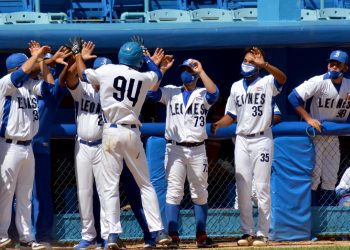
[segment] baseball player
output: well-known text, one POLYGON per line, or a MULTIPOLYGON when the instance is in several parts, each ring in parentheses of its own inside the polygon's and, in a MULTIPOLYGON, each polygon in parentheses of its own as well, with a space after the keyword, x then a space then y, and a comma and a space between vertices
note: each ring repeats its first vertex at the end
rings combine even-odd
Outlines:
MULTIPOLYGON (((51 191, 51 168, 50 145, 50 139, 55 115, 59 105, 64 96, 68 93, 63 82, 56 78, 54 85, 45 97, 38 97, 39 121, 39 130, 32 142, 35 161, 35 177, 34 181, 32 202, 33 208, 33 232, 37 240, 49 247, 52 236, 54 214, 51 191)), ((68 52, 63 52, 63 48, 60 48, 54 55, 47 53, 44 57, 44 62, 48 65, 52 75, 54 68, 53 63, 64 63, 63 59, 70 55, 68 52)))
MULTIPOLYGON (((118 235, 122 232, 120 220, 119 182, 124 160, 134 177, 141 191, 142 204, 144 209, 150 232, 158 232, 157 239, 157 243, 162 244, 168 244, 172 241, 164 232, 160 214, 158 200, 153 186, 150 181, 145 153, 140 136, 140 132, 139 127, 141 124, 138 118, 148 90, 153 85, 159 85, 161 79, 166 70, 170 67, 172 63, 164 60, 160 69, 152 62, 149 57, 143 56, 143 49, 139 43, 135 42, 127 42, 120 48, 118 56, 119 60, 119 65, 111 64, 105 65, 95 70, 91 69, 86 69, 81 72, 79 72, 84 67, 78 68, 79 74, 83 75, 85 80, 100 90, 101 105, 106 122, 103 129, 102 141, 103 145, 102 161, 105 181, 105 191, 106 217, 109 225, 108 248, 113 249, 120 249, 125 248, 118 235), (150 71, 143 73, 139 72, 144 60, 150 71)), ((73 52, 76 56, 77 64, 84 64, 81 56, 80 51, 73 52)), ((79 42, 77 42, 75 47, 79 48, 79 42)))
MULTIPOLYGON (((330 55, 328 62, 328 73, 313 77, 303 83, 294 89, 288 97, 290 102, 298 113, 306 122, 320 133, 322 132, 322 122, 326 120, 329 121, 348 121, 349 117, 349 111, 350 105, 348 105, 350 89, 350 79, 344 78, 343 74, 348 70, 348 56, 346 52, 339 50, 335 50, 330 55), (307 100, 312 98, 309 112, 305 109, 304 105, 307 100)), ((324 136, 316 135, 313 139, 315 150, 316 161, 312 176, 312 195, 313 205, 332 205, 335 197, 334 189, 337 182, 337 178, 340 160, 339 140, 337 136, 324 136), (315 200, 317 188, 321 182, 321 200, 315 200)))
MULTIPOLYGON (((282 121, 282 114, 277 104, 275 104, 273 110, 273 124, 276 124, 282 121)), ((257 191, 256 190, 254 178, 253 176, 252 183, 252 188, 251 199, 253 207, 256 208, 258 207, 257 191)), ((237 190, 236 188, 236 195, 235 200, 234 209, 239 209, 237 190)), ((233 138, 232 140, 234 144, 235 142, 235 138, 233 138)))
MULTIPOLYGON (((102 147, 102 130, 104 122, 102 115, 102 111, 100 101, 100 93, 87 83, 78 79, 76 66, 81 73, 83 69, 78 68, 83 64, 75 64, 69 68, 70 72, 67 77, 67 86, 75 102, 77 133, 75 148, 75 170, 80 213, 82 228, 81 234, 83 239, 73 248, 77 249, 87 249, 96 247, 96 239, 97 233, 95 227, 93 212, 93 185, 95 181, 101 207, 100 212, 101 238, 107 241, 108 233, 108 228, 105 216, 103 193, 104 191, 104 182, 102 174, 102 165, 101 161, 102 147)), ((92 42, 88 42, 82 47, 81 55, 84 60, 89 60, 97 56, 91 55, 94 45, 92 42)), ((98 68, 103 65, 111 63, 110 59, 98 57, 95 61, 93 67, 98 68)))
POLYGON ((197 60, 193 59, 187 59, 180 65, 182 72, 181 71, 182 86, 167 85, 161 88, 152 88, 148 95, 150 99, 161 102, 166 105, 167 111, 165 137, 167 141, 165 159, 165 165, 168 184, 166 198, 166 212, 168 223, 168 232, 172 239, 172 248, 178 248, 180 241, 178 229, 178 221, 180 209, 180 204, 184 194, 184 184, 187 176, 190 187, 191 196, 194 206, 196 225, 196 243, 197 247, 216 247, 217 245, 206 235, 206 221, 208 209, 207 199, 208 195, 207 187, 208 185, 208 164, 205 146, 205 139, 207 139, 206 128, 206 116, 210 107, 218 100, 219 95, 219 91, 217 87, 204 70, 201 63, 197 60), (205 88, 197 87, 197 82, 200 77, 205 87, 205 88))
POLYGON ((270 208, 271 204, 270 185, 271 166, 273 157, 273 141, 271 128, 272 124, 273 105, 273 97, 279 94, 282 86, 286 80, 286 76, 281 70, 265 61, 265 55, 261 49, 254 47, 245 49, 245 55, 241 67, 241 73, 244 78, 232 84, 230 96, 227 101, 225 115, 218 121, 212 124, 211 130, 214 134, 218 128, 227 127, 237 120, 235 155, 236 180, 240 213, 241 227, 243 234, 241 238, 238 242, 238 246, 266 246, 268 243, 268 236, 270 221, 270 208), (254 228, 251 199, 252 181, 254 175, 258 202, 258 229, 255 237, 254 235, 254 228), (271 74, 264 77, 259 77, 259 69, 264 69, 271 74))
POLYGON ((0 182, 0 247, 5 247, 10 244, 11 240, 8 236, 8 231, 11 218, 11 206, 15 193, 16 197, 16 225, 19 237, 21 247, 30 247, 36 250, 45 249, 44 245, 36 243, 31 230, 31 203, 34 175, 34 157, 31 143, 33 136, 38 132, 39 122, 38 104, 36 95, 45 97, 50 88, 50 84, 53 84, 54 80, 49 70, 43 60, 44 54, 50 52, 51 48, 45 45, 41 47, 34 41, 30 43, 31 58, 22 53, 16 53, 9 56, 6 60, 6 65, 8 74, 0 79, 0 160, 0 171, 1 175, 0 182), (43 76, 43 81, 34 80, 30 77, 36 77, 37 74, 31 74, 33 69, 38 62, 43 76))
POLYGON ((336 194, 337 197, 339 201, 338 205, 340 206, 344 206, 349 207, 350 205, 350 168, 348 168, 344 173, 338 185, 335 190, 336 194))

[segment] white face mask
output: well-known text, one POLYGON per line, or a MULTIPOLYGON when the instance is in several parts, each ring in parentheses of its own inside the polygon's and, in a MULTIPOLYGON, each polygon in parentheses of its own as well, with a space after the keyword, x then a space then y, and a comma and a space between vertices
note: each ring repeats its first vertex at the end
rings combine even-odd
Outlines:
POLYGON ((256 73, 257 69, 257 67, 255 65, 243 63, 241 65, 241 73, 244 77, 248 77, 252 76, 256 73))

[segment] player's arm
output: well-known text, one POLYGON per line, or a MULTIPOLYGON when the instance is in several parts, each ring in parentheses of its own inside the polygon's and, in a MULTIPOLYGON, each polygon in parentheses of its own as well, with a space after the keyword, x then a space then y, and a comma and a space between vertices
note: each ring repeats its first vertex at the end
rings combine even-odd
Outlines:
POLYGON ((167 70, 169 70, 172 66, 174 62, 174 59, 172 55, 165 55, 162 59, 160 63, 159 67, 147 56, 144 57, 144 60, 149 70, 155 72, 158 77, 158 79, 157 83, 151 86, 149 90, 152 91, 156 91, 159 89, 160 83, 164 74, 165 74, 167 70))
POLYGON ((280 69, 275 66, 272 65, 265 61, 264 57, 262 53, 259 48, 254 47, 251 52, 252 52, 254 56, 252 59, 253 60, 248 62, 256 65, 260 68, 262 68, 264 69, 275 78, 278 84, 282 85, 286 82, 287 78, 285 74, 280 69))
POLYGON ((295 89, 293 89, 293 91, 289 94, 288 99, 291 104, 294 108, 297 113, 310 125, 316 129, 317 131, 321 133, 322 131, 322 127, 321 123, 317 119, 313 119, 309 113, 305 110, 304 105, 304 100, 303 100, 295 89))
POLYGON ((274 125, 280 123, 282 120, 282 114, 277 104, 275 102, 273 112, 273 123, 274 125))
POLYGON ((210 129, 212 134, 216 134, 217 129, 220 128, 224 128, 229 126, 235 122, 237 121, 236 116, 229 112, 227 112, 220 120, 214 123, 212 123, 210 129))
POLYGON ((218 89, 216 85, 206 73, 203 68, 201 63, 198 60, 192 59, 190 63, 192 65, 193 65, 191 69, 200 77, 207 91, 207 93, 206 98, 209 104, 214 104, 218 99, 220 94, 218 89))
POLYGON ((59 81, 61 87, 66 86, 70 89, 75 89, 78 84, 78 76, 76 68, 76 64, 74 59, 71 59, 68 63, 63 69, 59 76, 59 81))

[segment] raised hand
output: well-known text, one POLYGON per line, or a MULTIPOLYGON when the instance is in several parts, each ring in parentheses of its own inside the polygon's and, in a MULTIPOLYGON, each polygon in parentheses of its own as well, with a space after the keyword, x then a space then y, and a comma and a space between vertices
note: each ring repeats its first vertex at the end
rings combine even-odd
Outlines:
POLYGON ((192 59, 190 62, 191 68, 194 73, 199 74, 203 71, 203 69, 202 65, 198 60, 192 59))
POLYGON ((68 63, 64 60, 68 57, 72 55, 72 52, 64 47, 65 46, 61 46, 56 52, 53 56, 53 59, 56 63, 64 65, 68 65, 68 63))
POLYGON ((138 35, 134 35, 129 39, 133 42, 135 42, 139 44, 143 50, 144 52, 144 54, 147 49, 144 44, 144 40, 142 36, 138 35))
POLYGON ((159 66, 161 70, 161 71, 165 72, 166 71, 170 68, 171 68, 174 62, 174 60, 173 55, 164 55, 162 59, 159 66))
POLYGON ((31 55, 33 55, 33 52, 37 51, 41 47, 39 42, 32 40, 28 43, 28 44, 31 55))
MULTIPOLYGON (((161 62, 164 56, 164 50, 161 48, 157 48, 151 57, 152 61, 157 65, 159 65, 161 62)), ((149 53, 147 49, 148 55, 149 57, 149 53)))
POLYGON ((255 47, 253 47, 253 50, 252 48, 251 52, 253 55, 251 62, 250 60, 249 62, 258 66, 263 67, 265 63, 265 61, 261 51, 259 51, 261 50, 255 47))
POLYGON ((72 50, 73 55, 75 55, 81 52, 82 48, 82 43, 83 43, 81 38, 79 37, 73 37, 69 39, 69 40, 64 46, 70 50, 71 52, 72 50))
POLYGON ((84 61, 96 58, 97 57, 96 55, 92 55, 92 53, 95 47, 95 44, 93 42, 89 41, 88 42, 84 42, 82 48, 82 52, 81 50, 82 57, 84 61))

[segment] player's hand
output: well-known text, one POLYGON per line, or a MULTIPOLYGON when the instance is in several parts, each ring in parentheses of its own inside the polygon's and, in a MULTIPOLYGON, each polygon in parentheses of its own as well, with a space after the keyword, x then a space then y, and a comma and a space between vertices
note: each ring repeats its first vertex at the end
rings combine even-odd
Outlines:
POLYGON ((41 47, 39 42, 32 40, 28 43, 29 50, 32 56, 33 55, 33 51, 34 52, 40 48, 41 47))
MULTIPOLYGON (((164 56, 164 50, 161 48, 156 48, 156 49, 152 56, 150 57, 154 63, 158 66, 159 66, 164 56)), ((147 51, 149 54, 148 50, 147 51)))
POLYGON ((309 125, 313 127, 320 133, 322 133, 322 126, 320 122, 321 121, 319 121, 316 119, 311 118, 306 121, 309 125))
POLYGON ((46 53, 50 53, 51 51, 51 47, 47 45, 42 46, 41 47, 39 43, 35 41, 31 41, 29 50, 30 50, 32 56, 36 56, 38 58, 43 58, 43 57, 46 53))
POLYGON ((73 37, 71 38, 70 38, 68 42, 65 45, 65 47, 69 49, 71 52, 72 50, 73 55, 75 55, 81 52, 82 48, 83 41, 82 40, 80 37, 73 37))
POLYGON ((67 49, 63 46, 61 46, 56 52, 53 56, 53 59, 56 63, 64 65, 68 65, 68 63, 64 60, 73 54, 72 53, 72 52, 67 49))
POLYGON ((139 44, 143 50, 144 54, 147 49, 144 44, 144 38, 142 36, 138 35, 134 35, 129 39, 133 42, 135 42, 139 44))
POLYGON ((191 68, 193 72, 199 75, 203 70, 202 65, 198 60, 192 59, 190 62, 191 68))
POLYGON ((263 67, 265 64, 265 60, 260 49, 259 49, 255 47, 252 47, 254 48, 250 51, 253 55, 253 57, 248 60, 249 63, 259 66, 259 67, 263 67))
POLYGON ((82 44, 82 49, 81 54, 84 61, 96 58, 97 57, 96 55, 92 55, 92 53, 95 47, 95 44, 93 42, 89 41, 88 42, 84 42, 83 46, 82 44))
POLYGON ((162 59, 159 66, 161 71, 164 72, 168 70, 170 68, 171 68, 174 62, 174 60, 173 55, 165 55, 162 59))
POLYGON ((216 123, 212 123, 210 127, 210 129, 211 133, 215 135, 217 130, 219 127, 217 121, 216 123))

